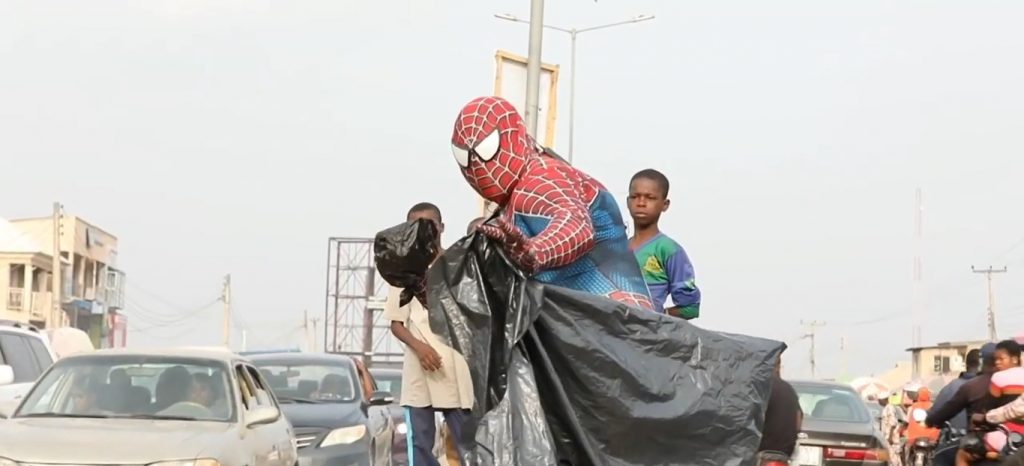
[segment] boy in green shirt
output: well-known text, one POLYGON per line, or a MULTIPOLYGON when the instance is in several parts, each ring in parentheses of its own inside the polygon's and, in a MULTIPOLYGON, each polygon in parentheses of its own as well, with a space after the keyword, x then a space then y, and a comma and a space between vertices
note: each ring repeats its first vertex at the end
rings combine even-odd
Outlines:
POLYGON ((690 320, 698 317, 701 298, 700 292, 695 283, 694 269, 685 251, 677 242, 660 232, 658 224, 662 213, 668 210, 670 203, 668 198, 669 182, 666 176, 655 169, 645 169, 632 176, 629 189, 628 208, 634 223, 634 233, 630 240, 630 247, 636 257, 651 294, 656 311, 690 320), (666 309, 665 305, 668 296, 672 297, 673 306, 666 309))

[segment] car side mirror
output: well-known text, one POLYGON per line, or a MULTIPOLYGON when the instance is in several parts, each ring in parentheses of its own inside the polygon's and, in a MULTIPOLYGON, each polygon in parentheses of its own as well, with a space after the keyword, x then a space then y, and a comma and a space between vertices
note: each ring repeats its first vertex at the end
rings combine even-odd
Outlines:
POLYGON ((0 386, 5 385, 12 384, 14 381, 14 372, 12 366, 8 365, 0 365, 0 386))
POLYGON ((278 408, 274 407, 258 407, 246 417, 246 425, 251 428, 255 426, 272 423, 278 419, 281 414, 278 408))
POLYGON ((369 399, 369 406, 380 406, 389 405, 395 402, 394 397, 390 392, 384 391, 377 391, 372 393, 369 399))

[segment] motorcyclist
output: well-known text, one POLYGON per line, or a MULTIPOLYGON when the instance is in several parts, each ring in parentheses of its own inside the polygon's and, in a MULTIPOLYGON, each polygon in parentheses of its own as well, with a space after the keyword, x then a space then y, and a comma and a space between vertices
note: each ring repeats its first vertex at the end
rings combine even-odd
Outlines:
POLYGON ((919 393, 922 388, 921 384, 917 382, 909 382, 902 388, 903 392, 901 399, 902 403, 902 413, 903 417, 900 425, 898 441, 898 450, 901 460, 905 461, 910 448, 908 448, 909 442, 907 441, 908 427, 912 421, 910 416, 911 412, 911 407, 918 401, 919 393))
MULTIPOLYGON (((965 370, 959 374, 957 378, 953 380, 940 390, 933 400, 933 406, 929 413, 930 414, 953 398, 957 391, 968 381, 979 375, 981 367, 981 353, 980 349, 973 349, 968 351, 965 357, 965 370)), ((948 421, 952 428, 965 431, 968 427, 968 417, 966 411, 961 411, 948 421)), ((994 351, 994 345, 992 345, 990 350, 994 351)))
MULTIPOLYGON (((997 346, 993 343, 987 343, 980 348, 979 353, 981 360, 981 370, 979 374, 962 384, 948 401, 934 404, 925 421, 926 425, 930 427, 941 427, 959 414, 964 413, 968 414, 983 413, 990 407, 992 400, 989 388, 992 376, 995 371, 995 363, 994 354, 997 346)), ((955 464, 958 448, 951 448, 934 457, 934 465, 950 465, 955 464)))
MULTIPOLYGON (((1011 403, 1024 392, 1024 369, 1020 368, 1021 347, 1013 340, 1005 340, 996 344, 993 360, 996 372, 991 375, 988 392, 989 398, 985 411, 1003 412, 999 408, 1011 403)), ((986 456, 990 457, 996 456, 1003 451, 1007 441, 1006 434, 1000 431, 991 431, 984 434, 984 444, 988 452, 986 456)), ((979 458, 962 449, 958 453, 956 466, 966 466, 979 458)), ((1020 432, 1024 431, 1024 425, 1008 422, 1004 419, 998 419, 999 414, 993 414, 993 420, 1002 420, 1008 429, 1020 432)), ((985 422, 988 416, 975 412, 972 416, 972 421, 976 424, 985 422)), ((973 384, 973 380, 967 384, 973 384)))
POLYGON ((908 424, 906 434, 906 448, 904 449, 906 462, 910 465, 914 448, 919 439, 926 439, 933 444, 937 442, 940 432, 937 428, 928 427, 925 422, 927 417, 927 412, 932 406, 930 391, 927 387, 921 387, 917 393, 917 400, 912 404, 908 410, 907 420, 908 424))

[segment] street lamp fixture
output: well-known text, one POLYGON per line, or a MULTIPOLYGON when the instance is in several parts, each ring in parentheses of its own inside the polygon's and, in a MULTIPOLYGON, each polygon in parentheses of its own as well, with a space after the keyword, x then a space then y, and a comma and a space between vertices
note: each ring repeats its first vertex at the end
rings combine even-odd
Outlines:
MULTIPOLYGON (((566 28, 544 24, 543 28, 565 33, 570 35, 571 41, 571 65, 570 84, 569 139, 567 157, 569 164, 573 163, 574 132, 575 83, 576 67, 576 52, 577 36, 581 33, 623 25, 637 23, 655 19, 654 15, 641 14, 630 19, 616 22, 582 28, 566 28)), ((507 13, 505 14, 494 14, 495 18, 503 20, 527 24, 531 22, 507 13)))

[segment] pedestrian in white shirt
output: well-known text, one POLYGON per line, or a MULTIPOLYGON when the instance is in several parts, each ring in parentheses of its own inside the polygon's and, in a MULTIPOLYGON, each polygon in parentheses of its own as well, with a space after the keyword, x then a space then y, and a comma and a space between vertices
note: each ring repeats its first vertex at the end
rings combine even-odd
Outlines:
MULTIPOLYGON (((472 384, 468 366, 463 356, 440 341, 430 328, 427 308, 417 299, 413 299, 404 306, 400 305, 401 289, 392 286, 386 302, 383 317, 390 322, 391 331, 406 347, 403 364, 402 390, 400 404, 406 408, 407 438, 411 466, 440 466, 433 454, 436 433, 435 412, 441 413, 455 438, 461 437, 462 426, 473 404, 472 384)), ((407 222, 428 219, 434 222, 440 235, 444 228, 439 207, 430 203, 421 203, 412 207, 407 214, 407 222)))

